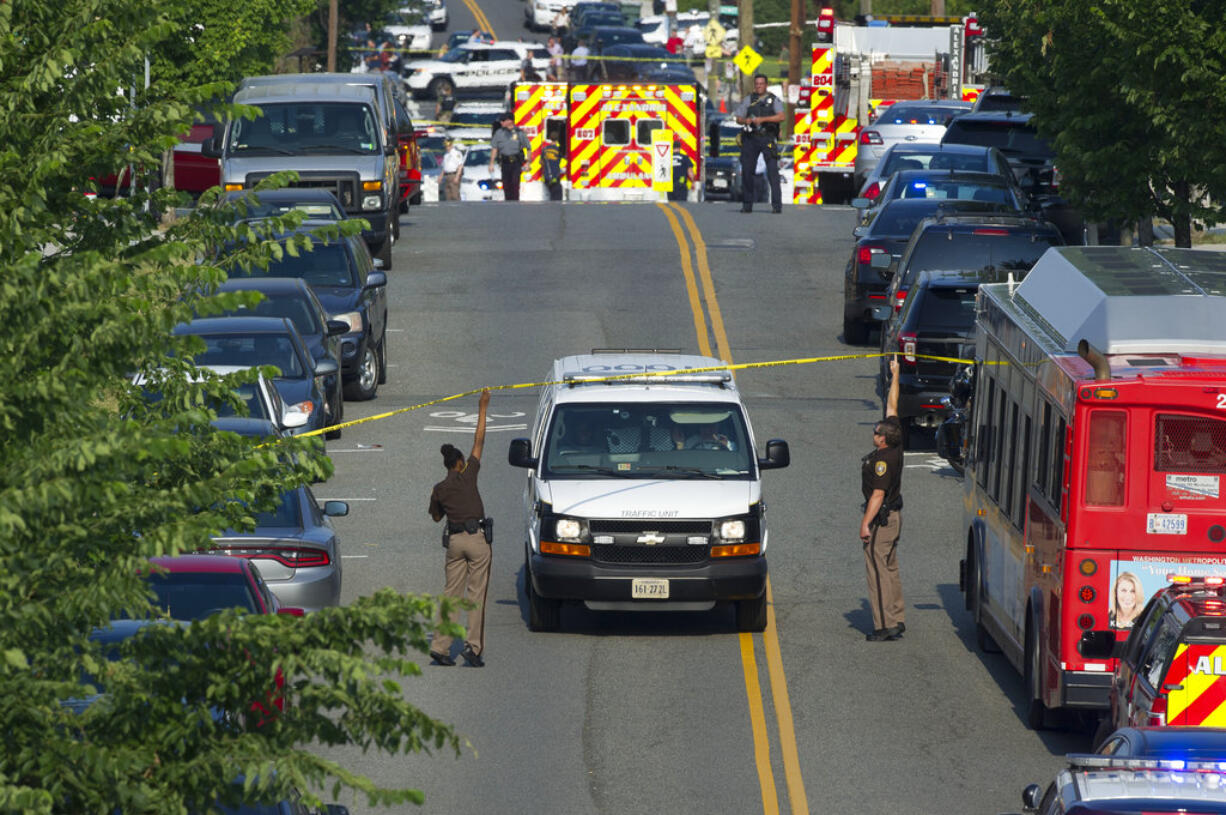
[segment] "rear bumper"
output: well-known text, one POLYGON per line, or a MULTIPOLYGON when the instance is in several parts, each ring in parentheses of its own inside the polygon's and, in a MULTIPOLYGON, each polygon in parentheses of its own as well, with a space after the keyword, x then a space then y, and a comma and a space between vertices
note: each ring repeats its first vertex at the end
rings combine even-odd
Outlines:
POLYGON ((844 311, 846 318, 868 322, 880 322, 873 319, 871 315, 872 309, 886 305, 888 301, 886 297, 887 289, 886 284, 868 284, 856 283, 845 300, 844 311))
POLYGON ((271 580, 266 581, 269 588, 282 606, 302 608, 308 611, 339 605, 341 590, 341 573, 338 567, 331 565, 317 568, 303 568, 295 570, 293 578, 281 581, 271 580))
POLYGON ((949 377, 933 381, 927 380, 916 382, 916 378, 904 376, 899 385, 898 415, 903 419, 912 419, 927 426, 937 426, 950 412, 940 401, 949 394, 949 377))
POLYGON ((1060 699, 1062 707, 1089 710, 1109 710, 1109 694, 1112 682, 1112 674, 1101 672, 1080 672, 1067 670, 1061 672, 1061 680, 1060 699))
POLYGON ((629 603, 647 610, 661 607, 662 602, 716 602, 753 599, 762 596, 766 589, 767 566, 765 557, 731 558, 725 562, 663 568, 659 566, 608 566, 585 559, 547 556, 533 553, 530 558, 530 577, 534 592, 544 598, 596 602, 629 603), (632 581, 636 578, 663 578, 669 580, 669 601, 649 600, 634 600, 631 595, 632 581))

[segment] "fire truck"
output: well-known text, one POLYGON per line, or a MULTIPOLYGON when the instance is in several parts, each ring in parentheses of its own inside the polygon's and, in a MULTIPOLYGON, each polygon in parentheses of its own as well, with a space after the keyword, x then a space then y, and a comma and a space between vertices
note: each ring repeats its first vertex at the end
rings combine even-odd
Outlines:
POLYGON ((700 88, 695 85, 545 83, 519 83, 514 90, 514 122, 528 137, 531 147, 521 178, 521 197, 529 199, 543 196, 542 152, 546 136, 564 146, 564 176, 570 200, 599 201, 660 200, 664 194, 652 189, 652 135, 655 130, 667 129, 678 137, 681 149, 699 172, 704 128, 704 107, 700 88))
POLYGON ((966 17, 877 16, 873 21, 890 25, 856 25, 832 22, 832 9, 824 9, 818 23, 819 32, 832 30, 832 43, 813 46, 811 72, 800 87, 793 120, 794 204, 847 203, 854 195, 854 162, 864 125, 870 124, 880 110, 897 101, 921 99, 973 99, 983 87, 968 81, 981 79, 987 68, 982 44, 982 31, 974 14, 966 17))

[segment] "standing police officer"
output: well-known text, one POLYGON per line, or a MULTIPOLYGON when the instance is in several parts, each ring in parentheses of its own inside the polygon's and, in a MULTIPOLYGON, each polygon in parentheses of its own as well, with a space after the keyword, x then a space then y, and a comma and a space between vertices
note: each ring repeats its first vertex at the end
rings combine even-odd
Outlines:
MULTIPOLYGON (((480 396, 478 419, 472 450, 466 462, 460 450, 449 444, 444 444, 441 450, 448 473, 445 479, 434 486, 429 507, 430 516, 437 522, 446 517, 445 548, 445 596, 457 598, 463 596, 476 605, 468 613, 467 639, 461 655, 471 667, 483 667, 484 633, 484 617, 491 562, 492 523, 485 515, 477 484, 486 426, 486 417, 490 392, 487 388, 480 396)), ((452 666, 456 663, 450 653, 453 637, 436 632, 430 651, 434 664, 452 666)))
POLYGON ((519 201, 521 171, 530 147, 529 141, 520 128, 514 126, 513 113, 507 112, 500 117, 500 126, 491 137, 490 169, 492 173, 496 161, 500 166, 505 201, 519 201))
POLYGON ((743 125, 741 137, 742 201, 742 212, 751 212, 755 200, 754 181, 758 155, 764 155, 770 187, 772 208, 775 213, 781 213, 781 194, 778 164, 779 156, 778 140, 781 122, 784 118, 784 108, 781 100, 767 89, 767 77, 758 73, 754 78, 754 92, 743 99, 734 112, 735 121, 743 125))
POLYGON ((860 529, 860 538, 864 548, 869 600, 873 618, 874 630, 865 636, 867 641, 887 641, 899 639, 905 630, 904 607, 898 564, 897 547, 901 529, 901 511, 903 504, 900 488, 903 465, 902 430, 897 414, 899 386, 897 358, 890 360, 891 379, 887 399, 886 416, 875 425, 873 432, 874 449, 862 459, 862 487, 865 503, 860 529))

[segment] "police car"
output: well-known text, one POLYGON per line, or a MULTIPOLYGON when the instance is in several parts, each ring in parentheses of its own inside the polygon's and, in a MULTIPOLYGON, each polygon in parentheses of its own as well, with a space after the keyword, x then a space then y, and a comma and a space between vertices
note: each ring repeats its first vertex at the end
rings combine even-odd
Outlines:
POLYGON ((557 629, 563 602, 575 602, 597 611, 709 610, 720 604, 734 603, 738 630, 762 631, 766 624, 767 530, 761 484, 761 471, 789 465, 789 446, 782 440, 767 441, 765 458, 758 458, 749 420, 730 372, 716 358, 676 353, 599 350, 554 361, 533 423, 531 437, 511 441, 508 463, 528 470, 524 504, 527 521, 525 552, 530 627, 535 630, 557 629))
POLYGON ((1102 815, 1142 813, 1192 813, 1203 815, 1226 813, 1226 769, 1220 761, 1201 762, 1179 759, 1153 759, 1119 758, 1111 756, 1071 754, 1067 756, 1068 764, 1044 790, 1037 783, 1027 786, 1022 795, 1026 815, 1102 815))
POLYGON ((1110 689, 1110 714, 1101 727, 1099 735, 1121 727, 1147 725, 1226 726, 1226 646, 1226 578, 1218 576, 1199 577, 1171 576, 1171 584, 1155 593, 1133 625, 1127 640, 1117 640, 1115 630, 1090 631, 1083 634, 1078 648, 1086 658, 1119 660, 1110 689))
POLYGON ((413 96, 436 98, 450 89, 455 95, 502 94, 511 82, 518 80, 523 61, 530 58, 534 69, 542 73, 548 69, 549 55, 543 44, 514 41, 502 41, 491 43, 468 42, 463 43, 436 59, 417 60, 407 63, 403 69, 406 85, 413 96))

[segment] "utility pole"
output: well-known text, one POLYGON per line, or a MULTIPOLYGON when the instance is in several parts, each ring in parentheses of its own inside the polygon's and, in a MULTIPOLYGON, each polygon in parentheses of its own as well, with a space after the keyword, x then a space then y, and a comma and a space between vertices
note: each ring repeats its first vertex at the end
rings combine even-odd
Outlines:
POLYGON ((337 50, 338 4, 338 0, 329 0, 328 32, 327 37, 327 71, 331 73, 336 71, 337 50))
POLYGON ((872 0, 860 0, 860 14, 867 15, 872 13, 872 0))
MULTIPOLYGON (((791 0, 791 13, 788 48, 787 86, 796 87, 800 85, 801 57, 805 2, 804 0, 791 0)), ((794 105, 785 96, 786 106, 782 132, 790 138, 792 132, 794 120, 794 105)))
POLYGON ((930 14, 933 16, 945 16, 946 11, 945 8, 945 0, 930 0, 930 14))
MULTIPOLYGON (((739 43, 741 47, 752 47, 754 43, 754 0, 739 0, 738 12, 739 43)), ((743 97, 745 93, 745 75, 738 71, 738 89, 743 97)))

